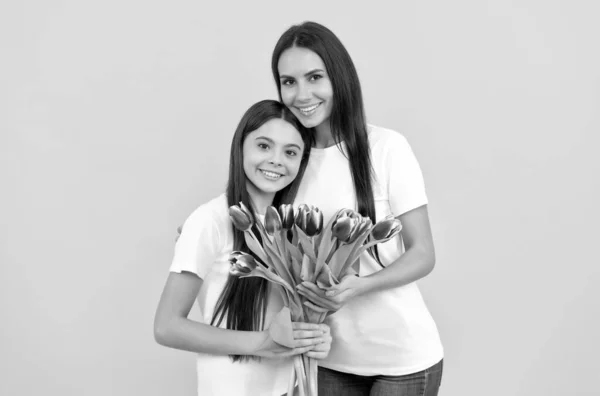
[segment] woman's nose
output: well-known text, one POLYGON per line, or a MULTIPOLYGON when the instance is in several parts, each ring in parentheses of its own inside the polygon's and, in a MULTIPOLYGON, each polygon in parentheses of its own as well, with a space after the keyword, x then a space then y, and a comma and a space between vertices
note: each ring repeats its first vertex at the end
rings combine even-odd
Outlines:
POLYGON ((300 101, 306 101, 310 100, 312 93, 309 85, 305 83, 299 83, 298 86, 297 99, 300 101))

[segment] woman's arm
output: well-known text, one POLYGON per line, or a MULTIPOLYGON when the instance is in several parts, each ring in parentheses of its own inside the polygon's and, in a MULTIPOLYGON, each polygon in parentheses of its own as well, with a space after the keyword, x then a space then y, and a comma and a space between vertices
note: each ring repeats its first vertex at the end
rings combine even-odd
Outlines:
POLYGON ((328 328, 322 325, 303 323, 293 323, 295 345, 293 349, 283 347, 272 340, 268 331, 237 331, 218 328, 187 319, 202 284, 202 280, 197 275, 188 272, 176 273, 172 272, 169 275, 160 300, 155 317, 154 328, 154 335, 157 342, 164 346, 194 352, 227 355, 231 354, 270 357, 282 357, 309 352, 317 346, 314 357, 326 357, 331 341, 328 328))
POLYGON ((370 275, 363 277, 349 276, 345 278, 333 290, 326 293, 311 283, 302 283, 297 290, 317 305, 332 311, 338 310, 351 298, 373 291, 393 288, 413 282, 426 276, 433 270, 435 263, 435 253, 428 214, 427 204, 398 216, 403 227, 401 232, 406 250, 400 257, 385 268, 370 275))

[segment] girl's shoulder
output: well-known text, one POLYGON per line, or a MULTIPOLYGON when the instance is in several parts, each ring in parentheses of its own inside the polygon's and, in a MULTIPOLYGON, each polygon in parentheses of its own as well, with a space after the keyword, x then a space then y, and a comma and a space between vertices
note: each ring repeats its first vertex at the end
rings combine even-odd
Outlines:
POLYGON ((226 196, 224 193, 202 204, 192 212, 186 221, 186 225, 196 224, 211 225, 217 228, 221 228, 229 224, 229 218, 227 200, 226 196))

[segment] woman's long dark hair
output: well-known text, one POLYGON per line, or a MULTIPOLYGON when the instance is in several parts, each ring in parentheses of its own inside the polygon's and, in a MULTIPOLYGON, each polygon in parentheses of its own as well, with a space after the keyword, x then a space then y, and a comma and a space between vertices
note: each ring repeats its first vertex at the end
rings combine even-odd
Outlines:
MULTIPOLYGON (((283 203, 292 203, 298 190, 299 183, 306 168, 312 140, 312 135, 297 119, 286 106, 276 100, 263 100, 250 107, 243 116, 238 125, 232 140, 230 156, 229 177, 226 192, 228 207, 243 202, 246 207, 254 209, 246 187, 247 179, 243 166, 243 144, 248 134, 256 130, 271 119, 281 119, 289 123, 301 134, 305 147, 297 177, 287 187, 276 193, 273 203, 276 207, 283 203)), ((219 326, 226 317, 226 328, 234 330, 256 331, 263 329, 268 297, 268 281, 262 278, 256 277, 240 278, 230 275, 216 305, 211 324, 219 326)), ((231 225, 233 232, 233 249, 253 254, 245 243, 244 233, 231 225)), ((233 361, 248 360, 249 356, 232 355, 233 361)), ((258 230, 254 227, 253 232, 260 238, 258 230)))
MULTIPOLYGON (((306 22, 291 27, 279 38, 272 55, 272 71, 281 101, 281 86, 278 65, 281 54, 286 50, 293 47, 305 48, 314 52, 322 59, 333 88, 333 106, 330 118, 331 131, 335 142, 342 153, 346 156, 341 146, 341 141, 345 142, 358 205, 358 210, 361 215, 368 216, 375 224, 376 216, 372 180, 373 170, 370 152, 366 121, 361 88, 357 72, 349 54, 337 36, 326 27, 314 22, 306 22)), ((369 253, 379 262, 376 244, 373 249, 369 249, 369 253)))

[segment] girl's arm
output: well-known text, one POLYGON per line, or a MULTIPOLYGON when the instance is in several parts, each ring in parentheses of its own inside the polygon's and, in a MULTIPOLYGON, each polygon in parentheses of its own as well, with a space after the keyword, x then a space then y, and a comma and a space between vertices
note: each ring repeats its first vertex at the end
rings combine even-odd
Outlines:
POLYGON ((402 224, 402 235, 406 251, 396 260, 383 269, 365 277, 348 276, 333 290, 326 293, 313 284, 307 282, 300 285, 298 291, 319 306, 331 311, 337 311, 350 299, 371 291, 389 289, 408 284, 424 277, 433 270, 435 262, 435 254, 428 213, 426 204, 417 208, 398 216, 402 224))
POLYGON ((157 342, 164 346, 193 352, 226 355, 234 354, 241 355, 250 355, 266 357, 283 357, 308 352, 314 349, 313 357, 322 358, 326 356, 331 342, 328 328, 322 325, 303 323, 293 323, 295 347, 292 349, 281 346, 273 341, 268 331, 237 331, 218 328, 187 319, 202 284, 202 279, 192 273, 186 272, 178 273, 170 272, 156 312, 154 326, 154 335, 157 342))

